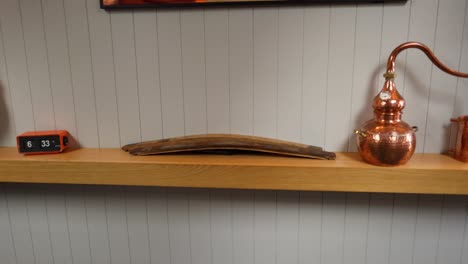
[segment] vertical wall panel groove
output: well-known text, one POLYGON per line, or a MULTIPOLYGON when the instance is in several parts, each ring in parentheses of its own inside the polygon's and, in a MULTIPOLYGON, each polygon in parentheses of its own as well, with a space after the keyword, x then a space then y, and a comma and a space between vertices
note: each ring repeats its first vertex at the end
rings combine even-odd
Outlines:
POLYGON ((432 264, 436 263, 436 259, 440 227, 442 207, 442 196, 421 195, 418 202, 418 207, 414 242, 413 257, 413 263, 418 264, 426 263, 428 264, 432 264))
MULTIPOLYGON (((468 110, 465 103, 462 102, 468 98, 468 83, 466 78, 457 78, 457 84, 456 91, 454 101, 453 112, 452 117, 456 117, 464 115, 468 110)), ((463 36, 461 46, 461 54, 459 58, 459 71, 468 72, 467 62, 468 51, 467 53, 468 47, 468 1, 465 8, 465 13, 463 29, 463 36)), ((451 130, 449 147, 452 148, 455 146, 457 138, 457 130, 456 128, 452 123, 451 130)))
MULTIPOLYGON (((468 99, 468 81, 463 78, 458 78, 457 83, 457 87, 454 106, 453 115, 455 117, 463 115, 468 112, 468 107, 464 102, 467 97, 468 99)), ((468 72, 468 3, 467 1, 465 11, 465 15, 463 29, 464 29, 463 34, 462 45, 461 50, 459 70, 463 72, 468 72)))
POLYGON ((148 229, 149 234, 150 258, 152 262, 171 263, 171 253, 168 223, 167 193, 167 189, 157 188, 148 189, 147 199, 148 229))
POLYGON ((200 190, 189 190, 189 213, 191 260, 191 264, 210 264, 212 252, 211 253, 212 246, 210 232, 210 203, 209 190, 202 189, 200 190))
POLYGON ((322 224, 323 194, 319 192, 300 192, 299 201, 299 229, 298 262, 299 264, 314 263, 320 263, 321 259, 321 244, 322 224))
POLYGON ((65 0, 64 2, 65 16, 67 28, 68 44, 70 60, 70 64, 72 75, 71 75, 76 115, 76 136, 79 140, 80 145, 84 147, 95 147, 99 146, 99 135, 98 128, 94 81, 94 76, 92 68, 92 62, 89 32, 89 25, 87 17, 86 1, 65 0))
POLYGON ((150 252, 149 233, 148 227, 147 202, 146 195, 147 189, 135 187, 127 187, 125 191, 126 196, 125 197, 126 215, 128 228, 128 234, 130 254, 130 263, 136 263, 147 264, 151 263, 150 252))
POLYGON ((34 186, 25 187, 28 193, 26 200, 27 207, 29 218, 34 220, 30 221, 31 235, 31 240, 32 240, 36 263, 52 263, 53 261, 51 235, 49 228, 49 222, 47 217, 45 188, 34 188, 34 186))
MULTIPOLYGON (((452 117, 457 117, 463 115, 463 112, 466 111, 466 107, 463 106, 463 100, 460 98, 465 98, 468 96, 468 92, 466 91, 467 83, 465 78, 457 78, 457 84, 453 106, 453 110, 452 117), (464 86, 466 88, 461 88, 464 86)), ((465 5, 465 17, 463 27, 463 36, 462 38, 460 55, 458 65, 459 63, 459 71, 463 71, 466 72, 466 49, 468 34, 467 36, 468 10, 468 1, 465 5)), ((456 127, 452 123, 450 136, 449 149, 454 148, 457 140, 457 130, 452 128, 456 127)))
POLYGON ((390 238, 393 212, 393 195, 389 194, 371 194, 370 198, 369 219, 367 237, 367 254, 366 258, 368 263, 380 263, 384 264, 388 263, 389 259, 390 238))
POLYGON ((247 9, 229 9, 229 62, 229 83, 230 105, 230 129, 232 133, 239 134, 244 134, 251 135, 253 132, 252 122, 253 118, 253 59, 253 10, 249 8, 247 9))
POLYGON ((264 264, 275 263, 276 259, 276 226, 277 218, 276 220, 277 210, 277 195, 275 191, 254 192, 254 255, 255 253, 254 263, 259 264, 264 264))
POLYGON ((180 21, 180 11, 169 10, 158 11, 157 16, 159 59, 162 98, 163 130, 163 134, 164 138, 184 135, 185 131, 184 110, 182 65, 180 21))
POLYGON ((283 8, 279 11, 278 24, 278 87, 278 92, 277 119, 278 133, 277 137, 281 139, 299 142, 301 138, 302 89, 303 69, 303 49, 304 41, 303 37, 304 17, 304 13, 301 8, 292 7, 283 8))
MULTIPOLYGON (((404 114, 404 120, 413 126, 417 126, 419 130, 416 135, 417 137, 416 152, 422 152, 425 139, 427 112, 431 73, 433 66, 423 53, 411 50, 407 54, 407 66, 405 70, 404 88, 403 95, 408 102, 404 114)), ((416 40, 425 44, 430 48, 434 48, 435 29, 437 17, 438 0, 432 0, 424 3, 417 1, 413 1, 411 8, 411 18, 409 32, 409 40, 416 40)), ((403 84, 400 80, 399 85, 403 84)))
POLYGON ((141 133, 140 110, 139 101, 137 71, 135 48, 134 17, 133 12, 113 12, 110 14, 111 20, 111 30, 113 50, 114 64, 116 82, 117 102, 119 123, 120 139, 121 145, 138 142, 141 141, 141 133))
POLYGON ((109 234, 109 239, 110 257, 111 263, 130 263, 130 252, 129 237, 127 217, 127 213, 125 191, 125 187, 117 186, 105 186, 105 201, 107 221, 107 227, 109 234))
POLYGON ((56 125, 53 100, 50 77, 51 77, 49 64, 48 53, 46 45, 45 29, 41 1, 31 1, 25 0, 20 2, 25 43, 26 55, 28 59, 28 70, 31 88, 32 105, 34 112, 35 128, 41 130, 46 130, 55 129, 56 125))
POLYGON ((87 225, 89 237, 89 241, 91 253, 91 259, 92 263, 102 263, 107 264, 111 263, 109 240, 109 236, 107 226, 107 218, 105 200, 105 195, 101 187, 93 186, 87 186, 85 189, 84 200, 85 198, 85 208, 87 225))
POLYGON ((277 246, 276 250, 277 258, 276 263, 280 264, 293 263, 298 263, 298 258, 299 224, 299 192, 288 192, 278 191, 277 196, 276 236, 277 246))
POLYGON ((462 248, 462 250, 461 263, 466 264, 464 263, 468 263, 468 211, 468 203, 466 203, 465 206, 465 211, 466 215, 465 217, 464 234, 462 248))
POLYGON ((50 236, 52 248, 53 263, 72 263, 73 261, 71 246, 71 241, 66 210, 65 191, 66 186, 56 186, 52 185, 46 187, 45 203, 47 218, 49 224, 50 236))
POLYGON ((54 129, 67 129, 71 134, 76 136, 76 115, 75 110, 73 88, 71 79, 72 71, 71 73, 69 50, 68 46, 69 42, 66 29, 67 26, 65 16, 63 1, 55 0, 42 0, 42 10, 44 19, 45 35, 50 75, 50 85, 52 90, 52 94, 55 119, 54 129))
POLYGON ((139 108, 141 124, 141 136, 143 141, 158 139, 162 138, 161 96, 159 69, 158 42, 157 29, 156 12, 148 10, 139 11, 134 10, 134 24, 135 44, 136 58, 139 101, 139 108))
POLYGON ((326 97, 328 82, 328 75, 327 71, 328 67, 329 39, 330 29, 330 8, 326 6, 318 7, 306 7, 304 10, 304 31, 303 42, 304 50, 303 59, 302 102, 301 101, 302 109, 301 140, 305 143, 323 147, 324 146, 325 130, 326 97))
POLYGON ((440 230, 437 252, 437 263, 445 263, 449 264, 454 263, 460 263, 463 255, 462 246, 464 236, 463 232, 466 218, 466 198, 463 196, 444 196, 440 230))
POLYGON ((34 253, 34 249, 32 241, 32 237, 29 217, 26 206, 26 196, 24 190, 19 186, 11 185, 7 185, 5 189, 5 200, 10 223, 13 246, 17 263, 35 263, 36 259, 34 253))
POLYGON ((389 263, 409 264, 413 264, 413 250, 415 229, 417 212, 417 195, 399 195, 395 195, 394 210, 392 221, 392 229, 390 245, 390 252, 389 263))
POLYGON ((35 125, 30 85, 24 39, 19 3, 17 0, 7 0, 2 2, 2 8, 0 8, 0 21, 2 33, 5 60, 4 62, 6 66, 9 89, 11 93, 12 106, 12 110, 15 116, 15 124, 16 132, 19 133, 35 129, 35 125))
POLYGON ((345 213, 344 242, 343 255, 344 263, 358 264, 359 263, 366 263, 366 256, 367 238, 366 236, 368 228, 369 210, 369 194, 364 194, 348 193, 346 196, 345 213))
MULTIPOLYGON (((424 149, 425 152, 441 152, 448 149, 450 140, 450 130, 449 121, 453 112, 454 97, 456 96, 456 88, 457 82, 456 78, 433 67, 429 97, 428 117, 427 118, 424 149)), ((461 46, 463 34, 463 26, 465 15, 466 2, 462 1, 440 1, 439 4, 438 18, 436 28, 436 35, 434 47, 434 52, 446 65, 450 65, 451 68, 458 69, 461 55, 461 46)))
POLYGON ((86 4, 87 8, 91 48, 92 70, 94 74, 94 79, 95 95, 98 125, 99 139, 100 147, 120 147, 120 138, 116 100, 114 62, 112 51, 112 44, 110 24, 110 18, 106 11, 99 9, 99 3, 93 0, 87 0, 86 4))
POLYGON ((67 188, 65 191, 66 215, 68 223, 72 261, 74 263, 91 263, 91 252, 89 240, 88 226, 86 216, 86 212, 84 194, 84 188, 80 186, 76 188, 67 188))
POLYGON ((253 33, 254 37, 253 41, 254 57, 253 56, 254 72, 253 96, 254 104, 254 116, 253 120, 254 124, 253 131, 254 135, 271 137, 275 139, 276 135, 277 119, 276 115, 277 101, 277 91, 278 85, 277 80, 278 56, 278 18, 279 8, 266 8, 264 9, 254 9, 253 20, 253 33))
MULTIPOLYGON (((462 116, 467 110, 467 108, 463 102, 468 96, 468 81, 464 78, 458 78, 457 83, 457 87, 455 99, 453 112, 452 116, 455 117, 462 116)), ((468 2, 466 5, 465 13, 464 30, 462 44, 462 48, 460 58, 460 71, 467 72, 468 68, 466 63, 467 61, 468 51, 467 53, 468 47, 468 2)), ((452 130, 450 144, 450 148, 453 148, 455 146, 457 138, 456 139, 457 129, 452 125, 452 130)))
POLYGON ((231 196, 227 191, 219 190, 210 191, 210 213, 211 229, 212 251, 212 264, 233 264, 233 240, 232 217, 232 209, 231 196))
POLYGON ((205 43, 204 28, 204 15, 203 10, 191 11, 186 10, 181 12, 181 34, 182 62, 184 99, 185 119, 185 132, 187 135, 196 134, 203 134, 207 132, 206 93, 205 55, 204 52, 205 43))
POLYGON ((14 146, 16 142, 15 141, 16 132, 15 123, 16 125, 15 117, 13 109, 11 93, 10 88, 10 84, 8 78, 6 61, 2 26, 0 22, 0 60, 2 61, 0 64, 0 97, 2 109, 2 114, 0 115, 0 119, 4 126, 0 134, 0 146, 14 146))
POLYGON ((8 210, 8 205, 6 191, 6 184, 2 184, 0 187, 0 234, 1 234, 0 238, 0 242, 3 246, 0 249, 0 254, 4 260, 8 263, 17 263, 17 255, 14 243, 12 231, 13 231, 12 226, 10 219, 10 214, 8 210))
POLYGON ((207 97, 207 129, 209 133, 230 133, 230 123, 229 72, 229 23, 228 10, 207 9, 204 13, 205 33, 205 53, 207 97))
POLYGON ((353 77, 352 71, 353 67, 355 26, 356 14, 356 6, 349 6, 334 6, 331 8, 330 21, 330 41, 329 46, 330 50, 328 70, 327 90, 326 123, 325 147, 332 151, 346 151, 349 145, 348 138, 350 131, 348 131, 349 125, 349 114, 344 114, 343 111, 349 112, 351 101, 351 88, 353 77))
POLYGON ((232 263, 237 264, 254 264, 255 255, 254 254, 254 195, 253 191, 238 190, 232 192, 232 210, 233 244, 233 258, 232 263))
POLYGON ((346 193, 324 193, 323 199, 322 217, 321 248, 321 263, 328 264, 334 264, 343 263, 344 259, 344 248, 345 226, 346 211, 345 205, 346 197, 346 193))
POLYGON ((190 263, 191 259, 189 217, 189 203, 187 190, 183 189, 171 189, 168 193, 168 219, 169 227, 168 225, 170 240, 169 238, 171 253, 171 264, 181 264, 190 263))

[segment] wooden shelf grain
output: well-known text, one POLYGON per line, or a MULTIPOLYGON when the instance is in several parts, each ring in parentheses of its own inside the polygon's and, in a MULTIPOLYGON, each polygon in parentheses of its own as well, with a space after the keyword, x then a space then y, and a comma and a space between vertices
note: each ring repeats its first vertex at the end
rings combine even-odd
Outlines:
POLYGON ((254 155, 236 155, 230 156, 208 155, 180 155, 139 157, 130 155, 118 149, 79 149, 60 154, 25 156, 17 153, 16 148, 0 148, 0 182, 82 184, 123 185, 217 188, 334 191, 357 192, 420 193, 443 194, 468 194, 468 164, 457 161, 447 156, 435 154, 416 154, 407 165, 396 167, 377 167, 362 162, 357 153, 337 153, 337 159, 333 161, 254 155))

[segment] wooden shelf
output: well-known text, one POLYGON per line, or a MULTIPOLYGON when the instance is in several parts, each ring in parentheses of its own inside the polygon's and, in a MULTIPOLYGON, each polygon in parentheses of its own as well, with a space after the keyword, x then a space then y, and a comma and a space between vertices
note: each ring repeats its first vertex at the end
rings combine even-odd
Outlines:
POLYGON ((0 148, 0 182, 80 184, 125 185, 218 188, 335 191, 359 192, 421 193, 444 194, 468 194, 468 164, 457 161, 447 156, 435 154, 416 154, 407 165, 391 168, 372 166, 361 161, 357 153, 337 153, 336 161, 310 160, 312 159, 248 155, 221 156, 217 155, 180 155, 136 157, 117 149, 79 149, 60 154, 25 156, 17 153, 16 148, 0 148))

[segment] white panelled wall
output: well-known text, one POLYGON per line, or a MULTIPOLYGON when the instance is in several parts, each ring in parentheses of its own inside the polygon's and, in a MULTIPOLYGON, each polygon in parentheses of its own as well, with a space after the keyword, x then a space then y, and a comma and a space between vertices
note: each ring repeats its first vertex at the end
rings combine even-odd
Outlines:
POLYGON ((348 264, 376 263, 393 264, 468 264, 468 233, 466 229, 466 196, 337 193, 184 189, 150 188, 145 187, 25 185, 5 184, 0 191, 0 254, 2 263, 100 263, 245 264, 299 263, 348 264))
MULTIPOLYGON (((404 4, 345 5, 329 6, 189 9, 185 10, 130 10, 107 12, 99 8, 99 0, 2 0, 0 7, 0 55, 1 115, 0 146, 15 146, 14 136, 27 130, 68 129, 83 147, 116 147, 135 142, 184 135, 208 133, 238 133, 271 137, 317 145, 331 151, 356 151, 352 130, 372 117, 371 100, 383 83, 384 66, 391 49, 408 40, 421 41, 433 49, 440 59, 452 68, 467 71, 468 49, 467 0, 411 0, 404 4)), ((447 150, 455 138, 448 119, 467 113, 468 82, 440 72, 420 51, 412 50, 401 54, 397 61, 397 86, 408 102, 404 117, 410 124, 419 126, 417 152, 436 153, 447 150)))
MULTIPOLYGON (((271 137, 317 145, 331 151, 356 151, 352 130, 371 117, 370 101, 383 83, 382 75, 387 57, 393 48, 407 40, 421 41, 433 49, 443 62, 455 69, 468 72, 468 0, 410 0, 405 4, 342 5, 332 6, 191 9, 183 10, 129 10, 109 12, 99 9, 99 0, 0 0, 0 146, 15 146, 15 135, 28 130, 68 129, 83 147, 116 147, 139 141, 202 133, 238 133, 271 137)), ((468 263, 467 200, 465 196, 448 196, 219 190, 80 186, 3 184, 0 189, 0 263, 50 263, 273 264, 293 263, 352 264, 468 263)), ((417 152, 438 153, 447 150, 454 140, 449 118, 468 114, 468 81, 439 72, 418 50, 401 53, 397 61, 397 86, 407 100, 404 120, 419 127, 417 152)))

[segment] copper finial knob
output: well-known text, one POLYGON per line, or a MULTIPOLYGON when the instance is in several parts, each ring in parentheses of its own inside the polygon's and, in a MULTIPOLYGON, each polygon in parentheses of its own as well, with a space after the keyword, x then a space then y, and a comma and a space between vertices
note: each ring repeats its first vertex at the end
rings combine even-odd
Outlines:
POLYGON ((383 88, 374 99, 373 103, 374 113, 374 118, 364 123, 360 130, 356 130, 358 150, 363 160, 371 164, 382 166, 393 166, 405 164, 410 159, 414 152, 416 144, 416 138, 415 134, 417 127, 412 127, 405 122, 401 120, 402 111, 405 106, 405 100, 398 92, 394 81, 395 75, 395 61, 398 54, 402 51, 409 48, 417 48, 424 52, 436 66, 447 73, 460 77, 468 77, 468 73, 463 73, 450 69, 439 61, 428 47, 418 42, 408 42, 402 44, 393 50, 388 59, 387 70, 384 75, 385 81, 383 88))

